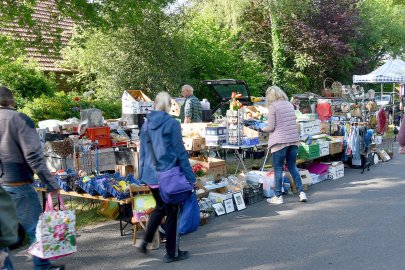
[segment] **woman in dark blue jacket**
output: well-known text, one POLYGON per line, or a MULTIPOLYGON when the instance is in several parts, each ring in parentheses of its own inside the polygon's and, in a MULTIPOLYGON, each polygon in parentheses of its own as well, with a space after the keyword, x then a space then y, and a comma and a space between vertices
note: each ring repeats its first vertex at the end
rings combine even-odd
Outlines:
POLYGON ((179 237, 177 223, 179 212, 179 205, 166 204, 162 200, 159 191, 158 180, 156 175, 156 171, 166 171, 176 166, 180 166, 187 179, 193 183, 196 181, 195 175, 192 171, 185 148, 183 143, 180 123, 168 114, 171 108, 171 98, 169 94, 165 92, 160 92, 156 97, 154 102, 155 110, 149 113, 141 131, 140 142, 141 140, 140 153, 140 168, 139 177, 141 181, 149 186, 156 201, 156 207, 151 215, 145 235, 144 239, 140 247, 141 252, 147 253, 146 245, 152 242, 155 233, 163 218, 166 216, 166 254, 164 258, 164 262, 170 262, 187 259, 189 255, 188 251, 179 251, 179 237))

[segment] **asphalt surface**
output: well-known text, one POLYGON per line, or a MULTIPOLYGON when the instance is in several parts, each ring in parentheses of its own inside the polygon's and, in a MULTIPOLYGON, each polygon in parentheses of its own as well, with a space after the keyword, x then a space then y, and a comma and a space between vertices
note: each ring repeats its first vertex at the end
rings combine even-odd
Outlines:
MULTIPOLYGON (((152 252, 147 256, 139 253, 132 244, 132 235, 119 236, 119 223, 114 221, 83 229, 78 232, 78 253, 58 260, 57 263, 66 263, 66 269, 160 269, 185 269, 190 270, 209 269, 228 270, 244 269, 255 270, 288 269, 295 270, 376 269, 405 269, 405 195, 405 156, 396 155, 393 160, 372 167, 370 171, 362 175, 359 170, 346 169, 344 178, 325 181, 310 187, 307 193, 309 201, 305 203, 299 203, 297 195, 284 196, 285 204, 277 206, 271 205, 264 201, 249 206, 244 210, 219 217, 212 218, 208 224, 200 227, 198 231, 181 239, 181 250, 190 250, 191 256, 188 260, 166 264, 162 262, 164 247, 152 252)), ((23 250, 11 256, 16 270, 32 269, 31 261, 23 250)))

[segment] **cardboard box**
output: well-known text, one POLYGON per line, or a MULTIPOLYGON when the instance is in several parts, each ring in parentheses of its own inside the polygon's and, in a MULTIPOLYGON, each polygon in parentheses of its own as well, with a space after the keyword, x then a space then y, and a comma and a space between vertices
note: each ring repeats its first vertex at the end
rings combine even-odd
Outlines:
POLYGON ((227 129, 226 127, 218 126, 213 127, 211 126, 207 126, 205 129, 205 135, 208 136, 225 136, 227 133, 227 129))
POLYGON ((227 135, 206 135, 205 138, 206 146, 219 146, 226 143, 227 135))
POLYGON ((122 99, 122 113, 125 114, 145 114, 152 110, 154 105, 153 101, 148 97, 140 90, 128 90, 123 92, 122 99))
MULTIPOLYGON (((171 109, 169 114, 174 116, 179 117, 180 115, 181 104, 180 103, 178 99, 172 99, 172 104, 171 109)), ((183 102, 184 104, 184 99, 183 102)))
POLYGON ((201 160, 197 158, 190 158, 189 161, 191 165, 192 166, 193 166, 198 163, 202 165, 205 168, 209 169, 211 168, 225 166, 225 160, 214 158, 209 157, 205 160, 201 160))
POLYGON ((189 161, 191 166, 193 166, 198 163, 202 165, 204 170, 206 171, 207 175, 211 175, 215 178, 219 178, 222 176, 226 176, 227 174, 225 162, 225 160, 215 158, 211 158, 209 157, 206 161, 200 160, 197 158, 190 158, 189 161))
POLYGON ((385 150, 377 150, 377 152, 378 156, 382 159, 381 160, 385 162, 390 160, 391 158, 386 152, 385 150))
POLYGON ((340 162, 324 163, 329 165, 327 179, 335 180, 340 178, 344 177, 344 165, 343 163, 339 161, 340 162))
POLYGON ((310 174, 308 170, 299 170, 300 175, 302 180, 302 184, 310 184, 312 183, 312 179, 310 174))
POLYGON ((115 171, 119 172, 121 176, 125 177, 129 175, 128 174, 132 173, 133 175, 134 171, 134 167, 131 165, 116 165, 115 170, 115 171))
POLYGON ((247 137, 252 138, 258 137, 259 139, 259 143, 266 143, 268 142, 269 134, 264 132, 260 132, 249 128, 247 127, 243 127, 243 136, 247 137))
POLYGON ((329 155, 329 145, 330 145, 328 141, 318 141, 319 146, 320 150, 320 157, 329 155))
POLYGON ((181 124, 181 128, 183 137, 192 137, 196 135, 198 135, 201 137, 205 137, 205 129, 208 125, 208 123, 189 123, 185 124, 181 124))
POLYGON ((186 150, 191 151, 200 151, 204 149, 205 149, 205 138, 184 138, 183 136, 183 140, 184 144, 186 150))

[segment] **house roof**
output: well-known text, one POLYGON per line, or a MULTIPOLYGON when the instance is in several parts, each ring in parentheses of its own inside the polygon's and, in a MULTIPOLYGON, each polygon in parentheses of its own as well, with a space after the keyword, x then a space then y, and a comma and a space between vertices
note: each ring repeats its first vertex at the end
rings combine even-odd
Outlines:
POLYGON ((69 70, 59 67, 56 62, 62 58, 58 49, 66 47, 73 33, 74 24, 72 19, 64 16, 58 11, 54 0, 39 0, 34 8, 34 12, 32 18, 38 27, 35 28, 41 29, 41 35, 36 34, 34 29, 26 26, 19 26, 17 22, 13 22, 0 29, 0 32, 7 34, 17 39, 32 42, 41 39, 41 47, 32 45, 30 45, 25 49, 28 57, 37 60, 44 71, 55 72, 69 72, 69 70))

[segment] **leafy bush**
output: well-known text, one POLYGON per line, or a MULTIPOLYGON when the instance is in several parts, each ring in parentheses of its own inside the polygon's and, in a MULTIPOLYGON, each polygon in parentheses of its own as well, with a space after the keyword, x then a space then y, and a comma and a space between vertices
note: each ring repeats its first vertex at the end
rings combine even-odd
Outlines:
POLYGON ((28 63, 24 63, 23 57, 20 57, 15 60, 2 62, 0 66, 0 84, 4 85, 11 90, 18 101, 22 99, 32 100, 34 98, 39 97, 43 94, 50 96, 54 94, 56 87, 56 82, 53 76, 46 76, 38 67, 38 65, 32 62, 28 63))
POLYGON ((95 99, 88 97, 82 97, 74 92, 67 93, 63 92, 58 92, 53 96, 49 97, 44 95, 38 98, 34 98, 32 102, 28 102, 22 109, 21 111, 31 117, 36 123, 43 120, 51 119, 64 120, 73 117, 80 118, 80 109, 97 108, 103 111, 103 115, 105 119, 118 118, 121 116, 121 100, 107 100, 95 99))

